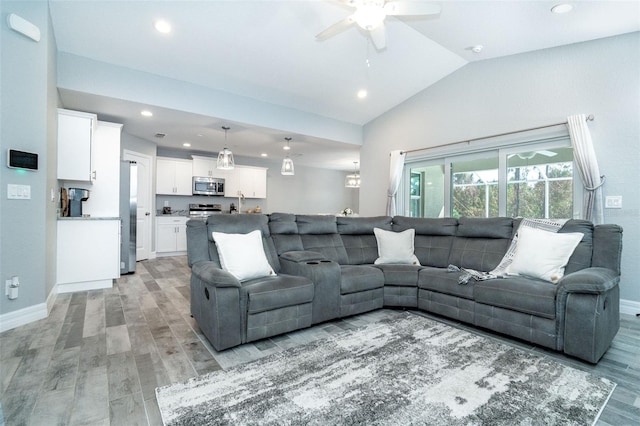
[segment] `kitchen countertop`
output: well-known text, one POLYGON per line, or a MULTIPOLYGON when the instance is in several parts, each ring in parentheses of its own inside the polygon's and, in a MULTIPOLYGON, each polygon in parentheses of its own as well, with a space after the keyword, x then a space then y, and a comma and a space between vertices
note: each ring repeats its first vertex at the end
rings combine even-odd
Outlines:
POLYGON ((120 220, 120 217, 58 217, 58 220, 120 220))

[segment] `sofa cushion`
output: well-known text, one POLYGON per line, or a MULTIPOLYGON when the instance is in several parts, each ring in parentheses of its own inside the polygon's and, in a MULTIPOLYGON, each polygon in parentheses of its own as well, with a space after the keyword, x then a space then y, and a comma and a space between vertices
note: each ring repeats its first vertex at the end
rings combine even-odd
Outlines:
POLYGON ((268 277, 260 278, 243 283, 241 291, 247 293, 247 309, 248 313, 255 313, 312 302, 314 295, 314 285, 309 279, 302 277, 287 275, 280 275, 273 277, 268 277))
POLYGON ((456 237, 453 241, 448 263, 463 268, 473 269, 479 271, 491 271, 499 264, 511 242, 509 239, 479 238, 456 237))
POLYGON ((443 236, 455 236, 457 231, 458 221, 456 218, 420 218, 400 216, 393 216, 393 231, 400 232, 409 229, 415 229, 416 235, 443 236))
POLYGON ((221 265, 223 269, 230 273, 240 281, 245 281, 266 276, 275 275, 275 272, 269 263, 265 254, 261 233, 258 229, 245 234, 230 234, 218 232, 212 232, 212 236, 216 244, 221 265))
POLYGON ((298 228, 299 234, 338 234, 336 218, 337 217, 328 215, 296 215, 296 221, 298 228))
POLYGON ((566 222, 562 228, 557 233, 569 233, 578 232, 583 234, 583 238, 574 251, 565 268, 565 275, 590 267, 592 264, 593 244, 594 224, 585 220, 577 220, 573 219, 566 222))
POLYGON ((384 286, 397 286, 416 287, 418 280, 418 274, 421 268, 419 265, 397 264, 379 264, 374 266, 380 269, 384 275, 384 286))
POLYGON ((473 299, 473 289, 475 284, 475 280, 469 280, 468 284, 462 285, 458 283, 458 279, 463 272, 450 272, 445 269, 430 267, 423 267, 418 274, 418 286, 419 288, 462 298, 469 299, 473 299))
POLYGON ((461 237, 482 238, 502 238, 511 239, 513 232, 513 219, 504 217, 488 218, 473 218, 463 217, 458 220, 457 234, 456 235, 461 237))
POLYGON ((362 264, 373 264, 378 257, 378 250, 376 236, 372 234, 355 235, 343 234, 340 235, 347 254, 347 264, 357 265, 362 264))
POLYGON ((287 213, 273 213, 269 215, 269 227, 272 234, 298 234, 298 229, 295 215, 287 213))
POLYGON ((304 234, 300 236, 304 250, 319 252, 327 258, 340 264, 347 264, 348 262, 347 254, 340 235, 336 233, 330 233, 326 234, 304 234))
POLYGON ((512 262, 506 269, 507 274, 517 274, 540 279, 551 282, 556 283, 562 278, 568 260, 583 237, 583 233, 557 233, 523 226, 519 231, 518 244, 512 262))
POLYGON ((475 282, 473 295, 476 302, 488 305, 495 306, 550 319, 554 319, 556 310, 555 299, 557 288, 555 284, 549 282, 523 277, 513 276, 505 279, 497 279, 475 282))
POLYGON ((373 262, 376 264, 406 264, 419 265, 419 262, 414 253, 414 245, 415 229, 409 229, 399 232, 388 231, 378 228, 374 228, 374 232, 377 242, 379 257, 373 262))
POLYGON ((352 235, 373 234, 373 229, 378 228, 386 230, 392 230, 392 218, 389 216, 365 217, 349 217, 337 216, 337 226, 338 232, 342 235, 352 235))
POLYGON ((384 287, 384 276, 382 271, 376 267, 365 265, 341 265, 341 294, 347 294, 380 288, 384 287))

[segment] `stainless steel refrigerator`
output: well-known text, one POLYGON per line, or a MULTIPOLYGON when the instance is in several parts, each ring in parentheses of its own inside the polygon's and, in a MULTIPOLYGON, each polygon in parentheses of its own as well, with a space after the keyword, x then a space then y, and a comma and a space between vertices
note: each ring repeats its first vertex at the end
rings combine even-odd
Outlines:
POLYGON ((136 264, 136 251, 137 197, 137 164, 133 161, 122 161, 120 173, 120 208, 121 230, 121 262, 120 264, 121 274, 135 273, 136 264))

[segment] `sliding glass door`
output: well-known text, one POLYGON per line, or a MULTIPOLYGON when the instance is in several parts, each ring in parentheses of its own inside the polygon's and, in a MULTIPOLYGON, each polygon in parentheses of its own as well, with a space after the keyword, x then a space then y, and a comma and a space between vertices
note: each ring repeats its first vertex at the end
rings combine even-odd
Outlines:
POLYGON ((542 218, 571 218, 579 214, 580 194, 576 189, 573 162, 573 152, 566 139, 550 143, 530 144, 523 147, 512 147, 489 149, 471 154, 462 153, 419 161, 409 161, 405 166, 401 202, 398 211, 410 217, 495 217, 500 216, 542 218))

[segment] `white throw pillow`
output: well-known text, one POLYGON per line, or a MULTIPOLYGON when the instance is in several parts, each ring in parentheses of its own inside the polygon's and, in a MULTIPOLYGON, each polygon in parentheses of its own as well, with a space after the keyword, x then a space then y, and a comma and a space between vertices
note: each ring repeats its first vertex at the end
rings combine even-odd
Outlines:
POLYGON ((512 262, 507 269, 507 273, 537 278, 554 283, 558 282, 564 274, 564 269, 575 249, 584 236, 582 233, 557 233, 526 227, 519 230, 517 249, 512 262))
POLYGON ((261 230, 256 230, 246 234, 231 234, 216 232, 211 232, 216 245, 222 268, 233 275, 241 282, 257 278, 276 275, 268 262, 263 247, 261 230))
POLYGON ((379 228, 374 228, 374 233, 376 237, 379 257, 375 260, 374 264, 409 264, 420 265, 419 261, 414 253, 414 245, 415 229, 410 229, 400 232, 387 231, 379 228))

